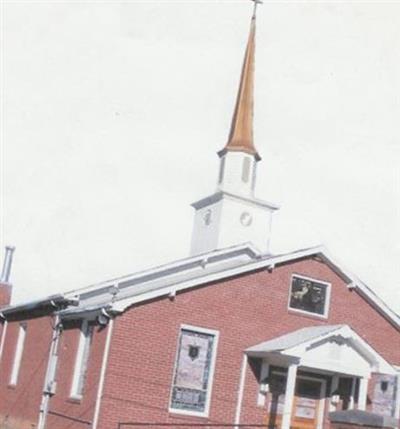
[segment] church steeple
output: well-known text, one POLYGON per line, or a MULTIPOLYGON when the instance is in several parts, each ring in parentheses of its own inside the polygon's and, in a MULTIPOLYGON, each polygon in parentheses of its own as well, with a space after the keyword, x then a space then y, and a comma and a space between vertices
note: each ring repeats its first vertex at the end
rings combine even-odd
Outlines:
POLYGON ((254 12, 251 20, 250 31, 240 79, 240 83, 230 130, 229 138, 227 143, 223 150, 218 153, 222 156, 227 151, 239 151, 254 155, 257 160, 261 158, 255 148, 253 138, 254 97, 254 80, 255 58, 255 42, 256 16, 254 12))
POLYGON ((193 255, 244 243, 250 243, 258 249, 261 254, 269 253, 270 230, 273 212, 279 207, 254 197, 257 165, 261 158, 255 148, 253 138, 253 125, 255 42, 256 19, 255 14, 256 7, 260 0, 253 0, 255 4, 240 80, 238 92, 228 141, 224 148, 218 153, 220 157, 220 165, 217 189, 215 193, 192 204, 196 211, 195 215, 191 247, 191 254, 193 255))
POLYGON ((217 153, 221 157, 218 184, 218 189, 237 194, 253 197, 255 187, 257 163, 262 160, 254 146, 253 131, 254 107, 254 85, 255 63, 256 6, 261 0, 253 0, 255 3, 254 13, 251 19, 250 29, 242 69, 235 107, 230 130, 228 141, 224 148, 217 153))

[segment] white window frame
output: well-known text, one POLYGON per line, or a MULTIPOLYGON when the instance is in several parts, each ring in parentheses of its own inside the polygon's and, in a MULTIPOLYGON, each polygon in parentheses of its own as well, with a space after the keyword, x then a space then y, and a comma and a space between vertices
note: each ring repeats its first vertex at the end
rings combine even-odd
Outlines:
POLYGON ((219 337, 219 331, 186 324, 181 324, 180 327, 177 342, 174 366, 173 370, 169 402, 169 407, 168 409, 170 413, 194 416, 203 417, 208 417, 210 408, 214 375, 217 353, 217 349, 219 337), (183 330, 187 330, 204 334, 213 335, 214 339, 212 355, 210 363, 210 369, 207 386, 205 408, 203 412, 191 410, 184 410, 171 407, 172 398, 174 386, 174 382, 178 363, 179 350, 181 334, 183 330))
POLYGON ((82 399, 84 390, 84 382, 82 379, 86 376, 88 363, 90 354, 90 350, 93 332, 93 327, 89 324, 88 320, 83 320, 80 330, 78 347, 77 350, 72 381, 70 395, 71 399, 82 399))
POLYGON ((331 283, 318 279, 309 277, 299 274, 294 273, 291 275, 289 288, 288 301, 287 308, 289 312, 294 312, 322 319, 327 319, 329 313, 331 293, 331 283), (327 286, 326 291, 325 304, 324 313, 320 314, 304 310, 293 308, 290 306, 292 287, 294 277, 319 283, 327 286))
POLYGON ((23 354, 25 339, 26 338, 27 324, 22 322, 19 326, 18 336, 15 351, 12 369, 10 376, 9 385, 16 386, 17 384, 21 366, 23 354))

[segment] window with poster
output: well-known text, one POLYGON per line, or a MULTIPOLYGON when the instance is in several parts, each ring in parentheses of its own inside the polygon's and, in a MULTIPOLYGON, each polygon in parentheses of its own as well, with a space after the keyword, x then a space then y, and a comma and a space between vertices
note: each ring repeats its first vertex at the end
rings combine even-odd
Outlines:
POLYGON ((314 314, 315 315, 326 318, 328 314, 330 294, 331 284, 326 282, 298 275, 293 275, 291 281, 288 307, 289 309, 304 313, 314 314))
POLYGON ((372 411, 377 414, 385 416, 394 417, 396 416, 396 408, 399 407, 400 409, 400 404, 398 405, 396 404, 400 401, 399 394, 400 396, 399 380, 399 376, 394 376, 383 374, 375 374, 374 379, 374 385, 372 397, 372 411))
POLYGON ((217 331, 184 325, 181 329, 179 337, 174 371, 170 403, 170 412, 203 416, 207 416, 209 410, 212 382, 215 362, 218 337, 217 331))

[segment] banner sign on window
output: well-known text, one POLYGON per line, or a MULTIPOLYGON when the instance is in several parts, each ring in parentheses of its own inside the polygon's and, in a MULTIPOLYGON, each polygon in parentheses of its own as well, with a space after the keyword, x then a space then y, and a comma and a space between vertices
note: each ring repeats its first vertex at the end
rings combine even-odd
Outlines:
POLYGON ((372 411, 375 413, 386 416, 394 416, 396 400, 397 384, 397 377, 383 374, 378 374, 375 379, 375 383, 372 402, 372 411))
POLYGON ((205 411, 210 369, 214 343, 214 335, 183 329, 180 336, 175 373, 172 393, 171 408, 201 412, 205 411))

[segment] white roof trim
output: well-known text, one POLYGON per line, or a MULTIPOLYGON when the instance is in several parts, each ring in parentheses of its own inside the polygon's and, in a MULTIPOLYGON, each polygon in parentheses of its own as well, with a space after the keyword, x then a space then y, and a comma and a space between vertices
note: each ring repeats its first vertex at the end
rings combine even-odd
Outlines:
POLYGON ((360 354, 364 356, 373 366, 373 370, 377 372, 393 375, 396 375, 396 372, 392 365, 390 364, 374 349, 361 337, 352 329, 347 325, 345 325, 340 328, 321 336, 308 341, 298 346, 286 350, 285 353, 291 355, 301 355, 309 349, 314 343, 319 342, 334 336, 339 336, 353 343, 360 354))
POLYGON ((259 259, 261 256, 260 251, 251 243, 245 243, 240 245, 212 251, 197 255, 188 258, 182 259, 145 270, 111 279, 100 283, 93 284, 84 288, 78 288, 67 293, 74 296, 80 295, 103 288, 106 288, 117 285, 120 283, 132 281, 150 275, 156 275, 165 276, 167 271, 173 270, 175 268, 183 270, 195 264, 199 264, 208 263, 211 259, 216 259, 220 257, 226 259, 231 255, 242 253, 247 253, 253 259, 259 259))
MULTIPOLYGON (((388 320, 400 330, 400 318, 357 277, 331 256, 324 246, 318 246, 279 255, 261 255, 257 249, 250 243, 242 244, 198 255, 180 260, 154 268, 125 276, 119 277, 84 288, 73 290, 63 295, 64 299, 80 297, 81 305, 76 308, 71 307, 61 312, 61 314, 79 312, 85 307, 85 301, 92 296, 100 297, 95 305, 102 306, 111 304, 116 311, 123 311, 133 304, 168 295, 173 293, 260 269, 272 269, 279 265, 303 258, 315 256, 320 258, 350 286, 354 289, 388 320), (109 288, 116 287, 125 287, 124 283, 131 282, 140 287, 140 291, 134 287, 129 291, 129 297, 112 299, 109 288), (190 271, 199 267, 204 268, 204 275, 202 274, 190 277, 190 271), (155 278, 162 284, 158 286, 151 283, 155 278), (164 279, 170 283, 166 286, 162 285, 164 279), (217 269, 220 263, 226 266, 221 269, 217 269), (208 270, 208 266, 213 268, 208 270), (175 279, 176 274, 179 278, 175 279)), ((16 312, 23 309, 20 305, 8 307, 6 311, 16 312)), ((34 307, 36 302, 32 302, 30 307, 34 307)))
POLYGON ((231 269, 222 271, 206 276, 171 286, 130 298, 124 300, 125 304, 118 302, 118 309, 123 311, 122 306, 128 307, 133 304, 165 295, 167 295, 171 292, 175 292, 183 290, 210 282, 219 280, 233 276, 256 270, 270 267, 274 267, 280 264, 315 255, 319 256, 341 277, 349 284, 350 284, 370 303, 384 316, 398 328, 400 329, 400 317, 395 313, 373 292, 357 277, 334 260, 324 246, 317 246, 310 248, 300 250, 285 254, 264 258, 260 260, 231 269))
POLYGON ((226 197, 231 199, 238 200, 268 209, 272 211, 277 210, 281 207, 273 203, 256 198, 255 197, 251 198, 236 194, 224 191, 218 191, 213 194, 197 201, 191 204, 195 209, 199 209, 203 207, 219 201, 223 198, 226 197))

